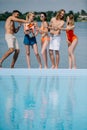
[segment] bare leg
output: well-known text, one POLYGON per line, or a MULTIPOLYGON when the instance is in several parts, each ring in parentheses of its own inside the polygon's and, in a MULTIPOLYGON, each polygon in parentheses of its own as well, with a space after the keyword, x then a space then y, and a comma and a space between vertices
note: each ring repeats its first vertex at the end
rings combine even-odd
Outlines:
POLYGON ((37 44, 34 44, 33 46, 34 52, 39 64, 39 67, 42 68, 42 65, 40 56, 38 52, 38 49, 37 44))
POLYGON ((69 65, 69 69, 72 69, 72 62, 71 51, 70 47, 72 43, 69 41, 67 41, 68 45, 68 55, 69 65))
POLYGON ((69 57, 69 69, 73 68, 72 67, 72 59, 70 53, 68 59, 69 57))
POLYGON ((55 68, 58 68, 59 62, 59 57, 60 59, 59 55, 59 51, 55 51, 56 55, 56 63, 55 68))
POLYGON ((42 46, 42 48, 41 52, 44 62, 44 68, 48 68, 47 59, 47 48, 46 50, 48 43, 48 41, 45 41, 42 46))
POLYGON ((11 68, 14 68, 15 63, 18 57, 20 50, 19 49, 14 51, 16 52, 14 53, 11 65, 11 68))
POLYGON ((0 67, 1 67, 4 60, 10 55, 14 52, 14 48, 9 48, 9 50, 4 54, 0 60, 0 67))
POLYGON ((75 58, 74 51, 76 47, 78 40, 76 40, 78 39, 74 40, 72 44, 70 45, 68 49, 69 51, 69 53, 71 56, 72 67, 75 68, 76 68, 76 62, 75 58))
POLYGON ((29 45, 25 45, 26 53, 26 57, 28 68, 30 68, 30 46, 29 45))
POLYGON ((55 68, 55 60, 53 52, 53 50, 49 50, 50 60, 51 58, 52 67, 50 68, 55 68))

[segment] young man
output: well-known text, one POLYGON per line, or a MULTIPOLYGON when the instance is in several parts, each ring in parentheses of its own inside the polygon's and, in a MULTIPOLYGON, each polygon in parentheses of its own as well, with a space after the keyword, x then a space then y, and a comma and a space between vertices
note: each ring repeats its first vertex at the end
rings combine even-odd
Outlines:
POLYGON ((4 54, 0 60, 0 67, 2 67, 2 64, 5 59, 11 54, 14 52, 13 59, 11 64, 11 68, 14 68, 15 63, 18 57, 19 51, 18 41, 17 40, 14 34, 15 32, 16 34, 19 30, 21 26, 21 23, 27 23, 27 21, 23 19, 20 19, 18 18, 20 13, 18 10, 14 10, 12 13, 12 16, 9 16, 6 21, 5 26, 5 39, 7 43, 9 50, 4 54), (16 29, 15 26, 15 22, 18 22, 19 24, 19 25, 16 29))
POLYGON ((57 15, 51 19, 49 27, 50 31, 50 38, 49 53, 52 65, 51 69, 52 68, 58 68, 59 62, 59 54, 60 42, 61 38, 60 37, 61 29, 60 28, 64 26, 64 19, 63 21, 64 18, 65 10, 61 9, 62 10, 58 11, 57 15), (54 57, 54 52, 52 51, 56 51, 55 52, 56 57, 54 57))

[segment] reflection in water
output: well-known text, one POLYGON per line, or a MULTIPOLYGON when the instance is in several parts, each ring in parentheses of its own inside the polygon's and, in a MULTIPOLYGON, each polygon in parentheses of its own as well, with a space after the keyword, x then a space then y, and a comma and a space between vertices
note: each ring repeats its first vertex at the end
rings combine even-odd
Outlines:
POLYGON ((75 82, 75 77, 70 77, 68 80, 69 83, 67 87, 68 87, 68 90, 66 104, 65 117, 65 123, 66 121, 65 125, 65 128, 68 130, 73 130, 73 115, 75 103, 75 99, 74 94, 75 96, 74 92, 75 82))
POLYGON ((57 76, 51 77, 43 77, 21 76, 10 76, 8 77, 2 77, 0 80, 1 86, 2 86, 3 83, 3 87, 1 87, 0 88, 0 92, 2 91, 2 93, 0 93, 0 97, 2 99, 2 103, 0 100, 0 106, 1 106, 0 110, 2 111, 2 106, 4 103, 3 109, 3 113, 0 113, 0 121, 1 127, 0 125, 0 130, 5 130, 3 129, 10 130, 76 130, 74 129, 73 129, 74 125, 73 123, 75 111, 75 102, 76 104, 75 97, 75 88, 78 83, 76 85, 76 78, 74 77, 55 77, 57 76))
POLYGON ((60 85, 59 78, 57 77, 52 77, 52 79, 50 79, 50 83, 49 94, 49 99, 48 114, 48 118, 47 125, 49 130, 51 129, 54 130, 55 128, 55 130, 59 128, 60 130, 62 128, 62 124, 60 114, 60 108, 59 103, 60 105, 59 99, 60 101, 59 97, 60 99, 59 95, 60 85))
POLYGON ((18 111, 17 105, 18 95, 18 86, 16 82, 16 80, 14 76, 11 76, 11 79, 10 79, 12 82, 11 86, 12 84, 12 88, 10 88, 10 92, 9 90, 6 106, 6 118, 9 125, 12 129, 17 129, 15 130, 19 129, 19 116, 20 118, 18 111))
POLYGON ((26 130, 27 129, 31 129, 34 128, 34 123, 35 113, 35 109, 37 104, 36 103, 39 90, 40 86, 39 88, 40 84, 40 78, 35 79, 33 78, 27 77, 27 82, 25 90, 27 91, 25 91, 24 104, 25 108, 24 109, 24 118, 25 126, 27 126, 26 130))

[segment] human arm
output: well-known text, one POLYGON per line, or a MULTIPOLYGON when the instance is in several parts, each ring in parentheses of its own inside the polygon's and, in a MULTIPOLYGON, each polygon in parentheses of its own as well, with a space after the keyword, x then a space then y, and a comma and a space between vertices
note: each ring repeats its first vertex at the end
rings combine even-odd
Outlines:
POLYGON ((75 27, 75 25, 70 24, 70 21, 69 16, 67 16, 66 21, 66 28, 62 28, 60 29, 64 31, 69 30, 73 30, 75 27))
POLYGON ((53 27, 53 23, 54 19, 53 17, 50 21, 48 28, 48 31, 55 29, 53 27))
POLYGON ((64 21, 62 20, 61 20, 58 22, 57 23, 54 19, 54 23, 52 19, 51 24, 53 22, 52 26, 51 26, 50 30, 57 31, 61 30, 61 27, 62 29, 64 25, 64 21))
POLYGON ((17 28, 15 28, 15 32, 16 34, 19 30, 22 24, 20 22, 17 28))
POLYGON ((68 48, 71 44, 71 43, 68 39, 67 32, 66 34, 66 41, 68 45, 68 48))
POLYGON ((13 16, 10 16, 9 19, 9 21, 18 22, 19 23, 18 27, 15 27, 14 25, 14 33, 17 33, 19 30, 23 22, 24 23, 28 23, 28 21, 26 20, 17 18, 13 16))
POLYGON ((28 23, 28 21, 26 20, 17 18, 13 16, 11 16, 10 19, 11 20, 15 22, 24 23, 28 23))
POLYGON ((75 27, 75 25, 71 25, 73 26, 68 26, 65 28, 61 27, 63 28, 59 28, 64 31, 69 30, 73 30, 75 27))
POLYGON ((71 44, 71 43, 68 39, 66 35, 66 41, 68 45, 68 48, 71 44))
POLYGON ((39 29, 37 22, 34 22, 34 27, 32 31, 33 31, 32 33, 34 33, 35 37, 36 36, 38 35, 39 29), (34 30, 35 28, 35 34, 34 31, 34 30))

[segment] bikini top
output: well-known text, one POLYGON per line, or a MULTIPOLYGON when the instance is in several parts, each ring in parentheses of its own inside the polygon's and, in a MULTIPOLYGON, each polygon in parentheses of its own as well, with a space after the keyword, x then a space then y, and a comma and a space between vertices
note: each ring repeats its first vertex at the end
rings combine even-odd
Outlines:
POLYGON ((40 29, 43 31, 45 30, 45 27, 42 26, 40 29))
POLYGON ((29 29, 33 27, 34 27, 34 23, 30 23, 29 25, 28 23, 28 27, 29 29))
POLYGON ((35 28, 34 23, 30 23, 29 25, 28 23, 28 29, 29 31, 34 33, 35 29, 34 31, 35 28))

